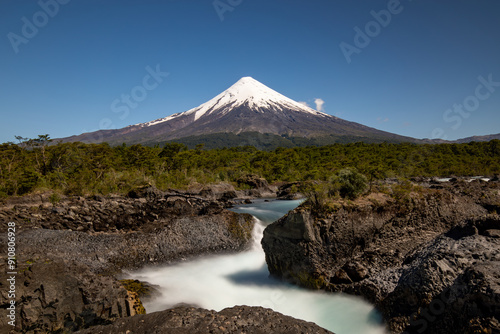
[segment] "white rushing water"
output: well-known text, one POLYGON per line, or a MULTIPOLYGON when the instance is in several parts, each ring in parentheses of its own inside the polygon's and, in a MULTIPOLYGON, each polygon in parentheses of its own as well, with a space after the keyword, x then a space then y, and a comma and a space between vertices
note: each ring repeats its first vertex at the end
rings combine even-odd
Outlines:
POLYGON ((130 274, 132 278, 141 280, 160 287, 161 296, 144 304, 148 313, 163 310, 182 303, 219 311, 225 308, 237 305, 262 306, 296 318, 313 322, 338 334, 377 334, 386 333, 380 322, 380 317, 371 305, 358 298, 341 294, 329 294, 301 289, 270 278, 265 261, 265 256, 260 244, 265 225, 285 214, 289 210, 298 205, 299 201, 278 201, 274 202, 263 202, 234 209, 234 211, 252 213, 257 219, 253 235, 254 243, 251 249, 241 253, 228 255, 208 256, 164 267, 147 268, 130 274))

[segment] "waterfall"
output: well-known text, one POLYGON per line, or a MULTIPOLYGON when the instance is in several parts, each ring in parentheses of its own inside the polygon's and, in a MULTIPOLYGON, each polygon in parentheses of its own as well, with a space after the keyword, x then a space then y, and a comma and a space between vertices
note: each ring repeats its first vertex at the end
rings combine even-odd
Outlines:
POLYGON ((293 317, 313 322, 338 334, 381 334, 386 332, 374 307, 359 298, 345 295, 305 290, 270 278, 265 261, 265 256, 260 243, 266 224, 287 212, 292 204, 296 205, 300 202, 280 201, 274 204, 264 202, 250 206, 237 208, 233 211, 253 213, 255 220, 255 226, 252 234, 253 242, 249 251, 227 255, 207 256, 168 266, 145 269, 130 274, 131 278, 138 279, 160 287, 161 296, 144 304, 148 313, 173 307, 180 304, 186 304, 209 309, 219 310, 237 305, 262 306, 293 317))

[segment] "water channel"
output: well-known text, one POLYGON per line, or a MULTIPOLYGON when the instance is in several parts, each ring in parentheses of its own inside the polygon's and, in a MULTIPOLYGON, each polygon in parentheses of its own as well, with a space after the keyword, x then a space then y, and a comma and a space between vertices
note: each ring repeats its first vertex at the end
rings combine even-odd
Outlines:
POLYGON ((253 236, 253 245, 251 249, 237 254, 209 256, 202 257, 172 265, 162 267, 148 268, 132 273, 132 277, 158 286, 163 295, 143 304, 148 313, 163 310, 181 304, 187 304, 217 311, 237 305, 262 306, 293 317, 313 322, 338 334, 381 334, 386 332, 379 316, 373 306, 359 298, 346 295, 317 292, 303 289, 270 278, 265 261, 265 256, 260 244, 264 228, 300 204, 300 200, 292 201, 268 201, 260 200, 250 204, 238 206, 230 210, 252 214, 256 220, 253 236))

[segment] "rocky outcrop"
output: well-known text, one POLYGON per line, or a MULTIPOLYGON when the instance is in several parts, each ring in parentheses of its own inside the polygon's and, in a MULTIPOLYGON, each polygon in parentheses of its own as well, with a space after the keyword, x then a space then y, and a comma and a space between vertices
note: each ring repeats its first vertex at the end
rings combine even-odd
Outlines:
MULTIPOLYGON (((182 217, 191 217, 203 215, 216 215, 222 212, 225 207, 230 206, 225 201, 176 191, 163 192, 150 186, 130 191, 128 197, 120 196, 92 196, 87 198, 78 196, 74 197, 64 197, 59 200, 50 202, 47 198, 41 200, 35 196, 11 200, 0 206, 0 219, 4 221, 11 221, 22 222, 23 229, 41 228, 46 229, 79 231, 87 233, 106 232, 126 232, 148 230, 164 226, 164 224, 182 217)), ((5 230, 5 226, 1 226, 0 229, 5 230)), ((225 192, 220 196, 224 196, 225 192)))
POLYGON ((254 189, 269 193, 274 193, 277 191, 273 191, 265 178, 259 177, 258 175, 248 174, 244 176, 243 176, 237 181, 239 185, 244 185, 254 189))
MULTIPOLYGON (((16 276, 16 309, 17 315, 15 333, 70 333, 80 328, 110 323, 118 318, 130 316, 143 312, 142 305, 136 294, 130 293, 125 290, 118 280, 110 276, 97 275, 86 266, 73 261, 55 261, 47 258, 36 260, 19 261, 18 272, 16 276)), ((0 291, 2 302, 8 300, 6 294, 9 289, 5 286, 7 277, 5 267, 3 265, 0 274, 0 291)), ((4 315, 0 320, 0 332, 7 333, 14 328, 7 324, 7 319, 4 315)))
POLYGON ((292 200, 304 198, 304 195, 297 191, 303 184, 303 182, 284 182, 286 183, 281 183, 278 187, 277 193, 277 197, 278 199, 287 200, 292 200))
POLYGON ((18 235, 18 241, 22 248, 23 259, 37 259, 46 256, 51 258, 78 262, 87 266, 96 273, 115 273, 123 269, 134 269, 146 265, 163 264, 180 260, 187 257, 210 253, 233 252, 241 250, 248 246, 250 240, 253 223, 252 217, 248 215, 241 215, 231 212, 225 211, 217 215, 209 215, 189 217, 179 217, 175 219, 155 222, 154 226, 144 226, 141 230, 127 233, 95 233, 91 234, 78 231, 38 229, 21 230, 18 235))
POLYGON ((270 310, 259 307, 237 306, 218 312, 188 307, 182 307, 124 319, 107 326, 97 326, 90 329, 77 332, 79 334, 105 334, 128 333, 154 334, 165 333, 176 334, 239 333, 266 334, 270 333, 281 334, 326 334, 331 332, 311 323, 295 319, 270 310))
POLYGON ((233 185, 228 183, 210 184, 208 185, 194 184, 189 187, 188 193, 210 200, 218 201, 227 206, 241 203, 245 200, 250 200, 256 198, 267 198, 276 197, 277 187, 273 185, 268 184, 267 180, 256 175, 249 174, 242 177, 237 181, 238 187, 241 189, 236 189, 233 185))
POLYGON ((465 333, 500 333, 500 217, 469 220, 433 240, 405 258, 400 277, 396 287, 387 297, 379 302, 379 308, 383 311, 391 329, 395 332, 420 333, 456 333, 460 332, 465 333))
POLYGON ((496 328, 494 324, 500 317, 498 310, 500 303, 496 290, 499 283, 498 263, 498 216, 495 212, 496 204, 500 203, 499 184, 476 182, 469 183, 457 182, 422 189, 417 193, 410 193, 403 197, 374 194, 352 203, 341 203, 329 208, 330 212, 312 212, 305 206, 300 207, 266 228, 262 242, 268 267, 272 275, 305 287, 330 291, 341 291, 362 296, 377 305, 383 312, 390 328, 396 333, 407 331, 411 333, 452 333, 465 332, 462 328, 496 328), (468 302, 447 307, 447 319, 464 318, 460 321, 429 321, 425 329, 419 328, 415 331, 415 320, 410 324, 412 317, 431 307, 436 307, 433 301, 448 290, 468 302), (441 250, 452 245, 456 248, 447 252, 441 250), (458 286, 465 285, 466 289, 459 293, 458 286), (463 239, 460 233, 468 235, 463 239))
MULTIPOLYGON (((457 201, 450 193, 434 192, 411 198, 407 203, 397 203, 384 194, 372 195, 364 201, 337 207, 337 211, 319 218, 305 206, 300 207, 266 228, 262 242, 266 255, 266 260, 271 274, 300 285, 312 288, 325 288, 339 290, 351 289, 351 283, 359 282, 365 271, 369 271, 371 276, 377 271, 399 266, 406 255, 423 243, 431 240, 465 218, 487 214, 487 210, 470 200, 457 201)), ((380 296, 371 296, 371 300, 379 300, 380 296)))
POLYGON ((204 186, 200 189, 197 189, 196 194, 204 198, 225 203, 226 205, 230 205, 230 201, 243 194, 238 194, 234 187, 228 184, 219 184, 217 185, 204 186))
MULTIPOLYGON (((30 333, 41 333, 50 332, 65 333, 100 324, 107 324, 117 319, 143 312, 143 308, 135 292, 127 291, 116 278, 122 269, 132 269, 148 265, 163 264, 198 255, 240 251, 249 246, 254 222, 252 216, 226 211, 223 203, 187 193, 173 192, 162 192, 152 188, 145 188, 129 193, 128 197, 104 197, 100 196, 64 198, 59 202, 50 204, 35 198, 14 199, 15 203, 5 203, 0 212, 0 218, 3 222, 12 221, 16 223, 16 235, 18 274, 16 278, 17 332, 30 333)), ((7 243, 1 242, 0 247, 0 308, 6 308, 9 300, 6 294, 5 260, 7 243)), ((0 318, 0 327, 6 330, 10 328, 6 323, 7 317, 0 318)), ((2 223, 0 229, 6 231, 7 223, 2 223)))
MULTIPOLYGON (((87 266, 96 273, 113 273, 125 268, 132 269, 146 265, 166 263, 190 256, 212 253, 243 250, 250 243, 253 226, 253 218, 246 214, 238 214, 223 209, 222 204, 179 193, 165 195, 151 190, 141 197, 136 193, 131 198, 119 197, 70 198, 56 205, 45 205, 33 206, 19 204, 2 213, 5 221, 15 221, 19 232, 17 236, 18 242, 22 247, 22 255, 24 260, 36 259, 41 257, 78 262, 87 266)), ((6 229, 6 224, 2 224, 2 229, 6 229)))

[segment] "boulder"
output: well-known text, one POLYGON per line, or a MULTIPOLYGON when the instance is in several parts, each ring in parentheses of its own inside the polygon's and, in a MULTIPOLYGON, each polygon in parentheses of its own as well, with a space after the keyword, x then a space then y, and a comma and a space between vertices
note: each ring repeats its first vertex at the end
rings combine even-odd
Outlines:
POLYGON ((379 303, 379 307, 383 312, 390 328, 396 333, 406 332, 411 333, 495 333, 500 332, 500 275, 500 240, 489 236, 484 232, 500 231, 500 219, 487 219, 470 220, 454 228, 449 232, 437 238, 406 258, 403 271, 396 287, 386 298, 379 303))
POLYGON ((288 183, 284 183, 278 186, 277 194, 277 198, 279 199, 286 200, 292 200, 299 199, 304 197, 303 194, 299 193, 297 189, 301 186, 302 182, 290 182, 288 183))
POLYGON ((141 198, 146 198, 150 199, 155 198, 161 198, 164 194, 165 193, 161 191, 155 187, 151 186, 144 186, 134 189, 130 190, 127 195, 130 198, 136 199, 141 198))
MULTIPOLYGON (((16 306, 18 318, 16 320, 16 331, 26 333, 55 332, 71 332, 86 327, 110 323, 119 318, 131 316, 143 311, 142 304, 136 295, 127 292, 119 281, 109 276, 95 275, 88 267, 72 261, 55 261, 48 259, 40 258, 26 261, 19 264, 19 273, 16 277, 16 306)), ((8 299, 4 292, 9 290, 3 286, 6 281, 6 271, 2 270, 0 274, 1 305, 8 299)), ((8 333, 7 317, 1 317, 0 322, 1 333, 8 333)))
POLYGON ((271 192, 271 190, 268 183, 266 179, 252 174, 248 174, 236 180, 239 182, 237 183, 246 185, 254 189, 264 190, 270 192, 271 192))

